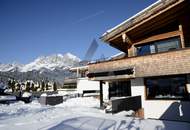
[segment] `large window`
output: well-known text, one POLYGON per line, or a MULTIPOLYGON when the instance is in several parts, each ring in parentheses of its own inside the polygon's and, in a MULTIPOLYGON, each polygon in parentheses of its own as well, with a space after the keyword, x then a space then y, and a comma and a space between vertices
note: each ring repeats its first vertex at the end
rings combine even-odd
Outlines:
POLYGON ((150 54, 155 53, 164 52, 173 50, 181 48, 180 39, 179 37, 176 37, 172 38, 159 41, 152 42, 148 44, 144 45, 141 45, 136 47, 137 49, 137 54, 138 56, 150 54))
POLYGON ((110 83, 109 84, 109 98, 114 97, 120 97, 127 96, 131 96, 131 86, 130 81, 115 81, 110 83))
POLYGON ((185 99, 185 100, 189 99, 189 98, 186 87, 187 80, 186 82, 186 77, 185 75, 182 75, 178 76, 169 76, 153 78, 147 78, 145 79, 145 83, 146 89, 147 99, 185 99))

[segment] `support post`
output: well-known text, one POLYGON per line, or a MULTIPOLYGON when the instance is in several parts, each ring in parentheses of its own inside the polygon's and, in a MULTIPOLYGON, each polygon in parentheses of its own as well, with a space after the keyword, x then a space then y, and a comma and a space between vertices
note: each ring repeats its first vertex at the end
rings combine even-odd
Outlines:
POLYGON ((100 108, 103 108, 103 81, 100 81, 100 108))
POLYGON ((182 33, 180 34, 181 44, 182 48, 185 48, 185 42, 184 38, 183 27, 181 23, 179 26, 179 31, 182 33))

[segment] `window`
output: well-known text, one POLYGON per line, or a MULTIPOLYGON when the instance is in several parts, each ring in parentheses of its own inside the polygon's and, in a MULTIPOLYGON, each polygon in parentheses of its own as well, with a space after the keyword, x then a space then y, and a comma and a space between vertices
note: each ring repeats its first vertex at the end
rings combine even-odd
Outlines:
POLYGON ((86 77, 86 71, 82 71, 80 72, 81 76, 79 77, 83 78, 86 77))
POLYGON ((151 45, 146 45, 138 47, 137 48, 137 54, 138 56, 150 54, 151 53, 150 46, 151 45))
POLYGON ((120 97, 127 96, 131 96, 131 86, 130 81, 117 81, 109 83, 109 98, 114 97, 120 97))
POLYGON ((188 99, 188 95, 186 87, 186 76, 182 75, 183 76, 169 76, 153 78, 147 78, 145 79, 145 83, 146 89, 147 99, 188 99))
POLYGON ((163 52, 173 50, 181 48, 180 47, 180 42, 179 38, 173 38, 171 39, 165 40, 163 41, 155 42, 155 44, 157 47, 157 52, 163 52))
POLYGON ((172 38, 159 41, 152 42, 148 44, 135 47, 137 48, 137 54, 138 56, 150 54, 155 53, 164 52, 174 50, 181 48, 180 42, 180 38, 179 37, 176 37, 172 38))

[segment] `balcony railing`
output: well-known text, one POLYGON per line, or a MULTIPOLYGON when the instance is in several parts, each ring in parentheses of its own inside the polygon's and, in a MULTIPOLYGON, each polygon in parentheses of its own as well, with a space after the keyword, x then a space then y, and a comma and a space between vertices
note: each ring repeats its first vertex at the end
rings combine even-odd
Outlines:
POLYGON ((148 55, 142 56, 138 56, 125 58, 114 60, 98 62, 90 64, 89 65, 89 73, 93 73, 108 72, 113 71, 120 70, 123 68, 135 68, 135 77, 140 77, 157 76, 164 75, 183 74, 190 73, 190 48, 184 48, 186 49, 174 50, 169 52, 165 52, 148 55))

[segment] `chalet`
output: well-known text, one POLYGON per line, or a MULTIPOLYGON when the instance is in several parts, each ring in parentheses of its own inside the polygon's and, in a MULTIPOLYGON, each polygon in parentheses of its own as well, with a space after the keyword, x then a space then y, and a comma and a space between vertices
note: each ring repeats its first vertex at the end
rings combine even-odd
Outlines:
MULTIPOLYGON (((115 59, 94 63, 90 63, 88 70, 89 71, 88 78, 91 80, 100 82, 100 89, 104 81, 109 82, 109 90, 113 90, 108 94, 111 96, 120 96, 133 97, 140 96, 140 99, 141 113, 143 110, 144 118, 164 119, 169 120, 186 121, 190 122, 190 63, 190 0, 160 0, 113 28, 107 31, 102 35, 101 40, 107 44, 125 53, 125 57, 119 59, 115 59)), ((126 103, 125 105, 130 106, 137 102, 135 101, 126 103)), ((121 105, 117 107, 121 107, 121 105)))

